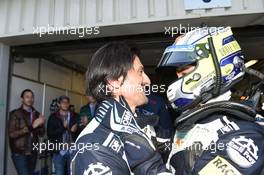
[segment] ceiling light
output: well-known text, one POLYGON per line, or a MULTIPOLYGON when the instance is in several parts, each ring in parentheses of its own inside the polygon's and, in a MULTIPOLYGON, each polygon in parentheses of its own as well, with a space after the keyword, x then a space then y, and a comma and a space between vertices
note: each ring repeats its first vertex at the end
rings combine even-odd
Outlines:
POLYGON ((247 68, 257 63, 259 61, 257 60, 251 60, 245 63, 245 67, 247 67, 247 68))

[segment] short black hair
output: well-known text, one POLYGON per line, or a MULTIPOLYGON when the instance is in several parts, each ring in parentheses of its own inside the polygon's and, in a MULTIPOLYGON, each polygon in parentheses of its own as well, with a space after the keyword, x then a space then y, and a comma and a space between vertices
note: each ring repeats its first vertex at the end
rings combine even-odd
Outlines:
POLYGON ((63 95, 59 97, 58 102, 59 103, 60 103, 64 100, 68 100, 66 101, 70 102, 70 98, 67 96, 65 95, 63 95))
POLYGON ((126 78, 128 70, 132 68, 135 57, 140 55, 140 51, 135 46, 131 47, 125 42, 111 42, 98 49, 94 55, 93 55, 86 74, 86 78, 87 88, 86 93, 94 97, 97 101, 101 101, 111 97, 114 95, 107 89, 107 84, 109 80, 116 80, 122 76, 126 78))
POLYGON ((32 90, 30 89, 24 89, 21 93, 20 97, 23 98, 24 98, 25 93, 29 92, 32 93, 32 94, 34 98, 34 94, 32 90))
POLYGON ((141 57, 141 51, 138 46, 135 42, 133 42, 129 41, 131 42, 126 42, 128 46, 130 49, 130 50, 134 56, 137 55, 135 56, 141 57))

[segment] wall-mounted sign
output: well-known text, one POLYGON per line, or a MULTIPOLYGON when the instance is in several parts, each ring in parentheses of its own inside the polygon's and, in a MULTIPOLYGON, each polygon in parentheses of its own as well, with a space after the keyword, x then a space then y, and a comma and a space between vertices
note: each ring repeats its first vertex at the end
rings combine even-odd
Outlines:
POLYGON ((185 10, 189 10, 202 9, 221 8, 222 7, 231 7, 231 0, 184 0, 184 2, 185 10))

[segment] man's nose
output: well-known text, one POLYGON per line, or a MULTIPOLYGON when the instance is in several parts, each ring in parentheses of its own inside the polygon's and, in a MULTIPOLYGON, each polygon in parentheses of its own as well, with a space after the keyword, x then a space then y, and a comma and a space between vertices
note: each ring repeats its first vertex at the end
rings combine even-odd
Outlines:
POLYGON ((150 85, 151 83, 151 82, 148 76, 144 73, 143 74, 143 80, 142 84, 145 85, 150 85))
POLYGON ((178 78, 179 78, 183 77, 183 73, 181 72, 176 72, 177 79, 178 78))

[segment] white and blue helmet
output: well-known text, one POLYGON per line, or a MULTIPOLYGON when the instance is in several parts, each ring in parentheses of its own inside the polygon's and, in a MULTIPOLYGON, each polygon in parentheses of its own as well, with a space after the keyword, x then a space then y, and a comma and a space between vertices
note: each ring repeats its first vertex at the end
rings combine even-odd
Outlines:
POLYGON ((240 46, 234 37, 230 27, 212 27, 208 28, 200 28, 189 32, 182 36, 178 37, 172 45, 166 48, 157 69, 175 68, 175 70, 191 64, 195 65, 195 69, 191 72, 176 80, 168 86, 167 95, 168 99, 171 103, 173 108, 180 110, 188 109, 194 102, 199 103, 206 98, 208 99, 221 94, 223 89, 230 89, 232 83, 236 80, 244 75, 243 66, 244 68, 244 62, 240 46))

